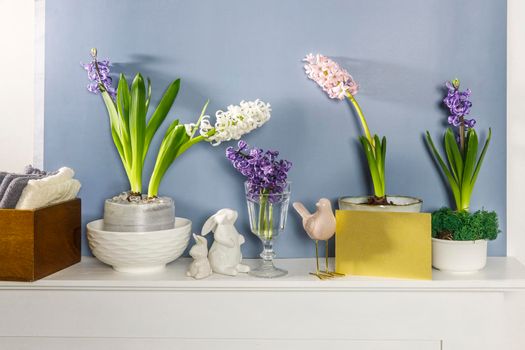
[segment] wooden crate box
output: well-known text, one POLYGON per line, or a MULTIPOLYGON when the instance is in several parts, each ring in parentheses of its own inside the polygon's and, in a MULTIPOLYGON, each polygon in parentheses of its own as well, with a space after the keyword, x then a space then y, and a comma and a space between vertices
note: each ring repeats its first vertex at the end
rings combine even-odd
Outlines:
POLYGON ((0 280, 17 281, 35 281, 79 262, 81 255, 81 202, 79 198, 69 201, 46 207, 30 210, 0 209, 0 280))

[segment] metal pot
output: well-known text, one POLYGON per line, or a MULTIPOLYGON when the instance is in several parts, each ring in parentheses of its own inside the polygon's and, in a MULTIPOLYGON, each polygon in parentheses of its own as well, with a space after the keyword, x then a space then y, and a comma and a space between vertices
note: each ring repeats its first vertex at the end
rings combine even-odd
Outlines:
POLYGON ((108 231, 121 232, 146 232, 173 229, 175 221, 175 208, 174 201, 168 197, 161 197, 145 201, 132 201, 122 200, 122 196, 118 196, 105 201, 104 212, 104 229, 108 231))

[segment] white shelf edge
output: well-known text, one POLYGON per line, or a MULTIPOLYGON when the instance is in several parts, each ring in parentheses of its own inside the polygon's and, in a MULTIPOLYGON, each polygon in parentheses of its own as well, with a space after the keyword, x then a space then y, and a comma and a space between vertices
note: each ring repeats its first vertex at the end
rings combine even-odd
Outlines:
MULTIPOLYGON (((169 265, 165 272, 155 275, 134 275, 118 273, 93 258, 84 257, 82 262, 36 282, 0 282, 0 291, 18 290, 35 291, 43 290, 66 291, 156 291, 160 292, 173 291, 230 292, 525 292, 525 267, 514 257, 489 258, 487 267, 480 272, 469 274, 451 274, 434 270, 434 280, 407 280, 354 276, 322 281, 313 276, 308 275, 309 269, 315 265, 315 259, 288 259, 278 260, 276 264, 289 270, 290 274, 286 277, 272 280, 258 279, 246 276, 231 277, 216 275, 204 280, 194 280, 183 275, 191 259, 181 259, 169 265)), ((255 264, 257 260, 245 260, 250 264, 255 264)))

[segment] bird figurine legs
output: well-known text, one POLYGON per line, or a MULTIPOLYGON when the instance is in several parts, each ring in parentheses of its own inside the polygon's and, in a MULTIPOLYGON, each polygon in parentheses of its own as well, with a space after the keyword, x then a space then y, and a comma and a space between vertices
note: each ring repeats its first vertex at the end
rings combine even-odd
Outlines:
POLYGON ((338 273, 334 271, 330 271, 329 267, 328 256, 328 240, 325 241, 325 269, 323 272, 320 268, 319 263, 319 255, 318 240, 315 240, 316 256, 316 271, 315 273, 311 272, 310 274, 315 276, 322 280, 328 279, 336 277, 342 277, 346 275, 339 273, 338 273))
POLYGON ((336 228, 336 219, 332 209, 330 200, 326 198, 321 198, 316 204, 317 209, 314 213, 310 213, 306 207, 302 203, 298 202, 293 203, 293 207, 302 218, 302 224, 305 231, 311 239, 315 240, 316 256, 316 272, 311 274, 316 276, 320 279, 325 279, 344 275, 329 270, 328 263, 328 240, 334 236, 336 228), (319 239, 325 241, 326 253, 325 262, 326 266, 324 271, 321 271, 319 267, 319 252, 318 243, 319 239))
POLYGON ((328 240, 326 240, 325 243, 325 269, 324 273, 329 275, 332 277, 342 277, 346 275, 339 273, 338 273, 334 271, 330 271, 329 268, 328 255, 328 240))
POLYGON ((310 274, 315 276, 322 280, 328 279, 333 277, 331 275, 321 271, 319 265, 319 263, 318 240, 315 240, 316 261, 316 273, 310 272, 310 274))

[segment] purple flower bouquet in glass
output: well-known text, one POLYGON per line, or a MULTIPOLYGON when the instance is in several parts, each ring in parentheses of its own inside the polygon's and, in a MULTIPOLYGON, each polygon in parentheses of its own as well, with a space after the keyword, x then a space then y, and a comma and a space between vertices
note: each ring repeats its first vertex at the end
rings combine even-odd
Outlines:
POLYGON ((273 250, 273 239, 285 228, 288 210, 290 194, 290 184, 287 179, 292 163, 286 160, 278 159, 279 152, 270 150, 264 151, 258 148, 250 148, 242 139, 238 144, 238 148, 228 147, 225 154, 236 170, 246 177, 245 188, 251 231, 260 238, 263 243, 263 250, 260 255, 263 260, 262 266, 251 270, 250 274, 258 277, 271 278, 287 275, 287 271, 274 267, 273 260, 275 254, 273 250))

